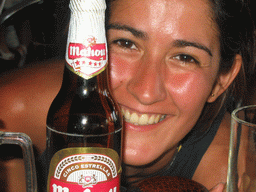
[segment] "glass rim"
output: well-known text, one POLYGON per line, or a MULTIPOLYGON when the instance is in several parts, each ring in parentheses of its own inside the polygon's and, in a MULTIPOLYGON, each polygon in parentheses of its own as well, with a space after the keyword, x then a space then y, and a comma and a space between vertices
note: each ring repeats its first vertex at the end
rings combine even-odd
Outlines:
POLYGON ((234 121, 238 121, 237 122, 250 127, 255 127, 256 129, 256 124, 252 123, 249 122, 241 119, 236 116, 237 114, 238 113, 243 110, 247 109, 251 109, 255 108, 256 111, 256 105, 249 105, 247 106, 239 107, 233 110, 231 114, 231 121, 236 120, 234 121))

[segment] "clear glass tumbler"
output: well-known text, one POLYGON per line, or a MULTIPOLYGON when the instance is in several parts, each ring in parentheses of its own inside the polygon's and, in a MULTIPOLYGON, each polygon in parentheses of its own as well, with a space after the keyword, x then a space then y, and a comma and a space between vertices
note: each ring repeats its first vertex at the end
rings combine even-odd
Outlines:
POLYGON ((256 104, 251 106, 246 106, 235 109, 232 113, 231 118, 231 131, 230 135, 229 158, 228 165, 227 188, 227 192, 256 192, 256 104))
POLYGON ((29 192, 36 192, 37 190, 37 180, 35 163, 33 150, 32 143, 32 142, 29 136, 23 133, 13 132, 1 132, 0 130, 0 144, 13 144, 18 145, 20 146, 22 150, 25 168, 26 174, 26 191, 29 192))

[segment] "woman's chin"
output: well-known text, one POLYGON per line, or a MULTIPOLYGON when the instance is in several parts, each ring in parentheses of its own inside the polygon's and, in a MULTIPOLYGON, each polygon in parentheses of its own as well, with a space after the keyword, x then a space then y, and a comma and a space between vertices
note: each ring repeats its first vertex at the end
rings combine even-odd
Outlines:
POLYGON ((141 132, 137 133, 133 131, 127 131, 125 136, 124 139, 123 158, 123 162, 128 165, 137 166, 143 166, 153 162, 163 154, 164 154, 168 147, 162 148, 164 147, 160 146, 156 145, 157 146, 152 147, 152 143, 159 143, 158 139, 152 139, 150 134, 144 133, 146 132, 141 132))
MULTIPOLYGON (((145 166, 153 163, 155 166, 159 166, 162 167, 162 166, 167 164, 173 157, 177 151, 177 146, 174 146, 174 147, 167 149, 169 148, 161 148, 157 147, 153 148, 149 147, 129 148, 125 148, 123 155, 123 162, 127 165, 140 167, 141 166, 145 166)), ((148 143, 144 145, 146 146, 150 145, 148 143)))
POLYGON ((150 163, 155 160, 152 157, 147 157, 147 155, 137 154, 133 151, 125 151, 127 152, 123 154, 123 162, 128 165, 137 166, 141 166, 146 165, 150 163))

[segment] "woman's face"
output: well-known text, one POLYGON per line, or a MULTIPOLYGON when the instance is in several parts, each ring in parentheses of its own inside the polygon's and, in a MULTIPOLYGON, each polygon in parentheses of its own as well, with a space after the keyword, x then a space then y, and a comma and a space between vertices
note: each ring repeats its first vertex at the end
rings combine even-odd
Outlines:
POLYGON ((110 56, 111 78, 111 84, 115 98, 120 105, 125 117, 124 136, 124 160, 126 164, 135 165, 143 165, 151 162, 156 159, 169 150, 175 150, 179 142, 192 129, 199 117, 206 102, 212 100, 211 95, 214 85, 216 81, 220 57, 218 36, 215 24, 212 20, 211 10, 206 0, 117 0, 112 3, 112 10, 109 23, 108 38, 110 56))

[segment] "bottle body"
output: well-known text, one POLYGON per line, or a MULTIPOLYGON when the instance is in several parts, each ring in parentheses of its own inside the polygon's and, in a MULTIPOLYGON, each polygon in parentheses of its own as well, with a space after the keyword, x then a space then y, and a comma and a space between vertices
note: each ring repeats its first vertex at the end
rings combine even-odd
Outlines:
MULTIPOLYGON (((90 24, 93 22, 90 15, 95 15, 91 10, 83 10, 83 6, 79 8, 83 2, 79 0, 71 0, 75 9, 78 7, 79 11, 71 9, 71 23, 69 33, 69 37, 67 45, 66 64, 64 72, 62 86, 58 94, 54 100, 49 110, 47 120, 47 160, 49 164, 47 188, 47 191, 57 192, 62 191, 68 192, 75 191, 103 191, 110 192, 119 191, 119 181, 121 173, 121 156, 122 120, 119 108, 112 96, 108 86, 107 55, 107 50, 104 26, 104 21, 101 17, 95 27, 90 24), (99 24, 102 31, 99 32, 99 24)), ((98 2, 103 0, 93 0, 90 2, 98 2)), ((100 15, 97 9, 97 15, 100 15)), ((104 15, 104 11, 100 16, 104 15)))

